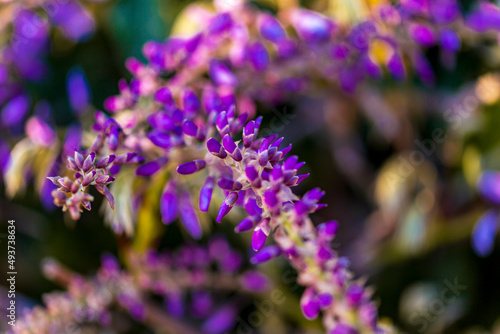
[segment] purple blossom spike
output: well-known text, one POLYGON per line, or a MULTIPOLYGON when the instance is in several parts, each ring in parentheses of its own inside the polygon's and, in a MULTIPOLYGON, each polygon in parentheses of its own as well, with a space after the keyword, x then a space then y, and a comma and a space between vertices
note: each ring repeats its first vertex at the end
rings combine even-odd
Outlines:
POLYGON ((266 262, 280 255, 281 251, 279 247, 275 245, 271 245, 263 248, 253 256, 249 261, 253 264, 257 264, 261 263, 266 262))
POLYGON ((172 223, 176 219, 178 215, 178 211, 179 203, 176 188, 175 182, 171 181, 166 183, 161 197, 160 206, 160 210, 163 224, 168 224, 172 223))
POLYGON ((237 202, 238 198, 239 197, 237 192, 231 192, 225 199, 220 208, 219 211, 218 215, 216 219, 216 222, 220 223, 222 218, 229 213, 229 212, 235 204, 237 202))
POLYGON ((207 212, 210 205, 213 189, 215 182, 215 180, 213 176, 209 176, 206 180, 200 191, 199 206, 200 211, 205 212, 207 212))
POLYGON ((196 160, 194 161, 189 162, 179 165, 176 170, 179 174, 183 175, 187 175, 192 174, 206 167, 206 162, 203 160, 196 160))

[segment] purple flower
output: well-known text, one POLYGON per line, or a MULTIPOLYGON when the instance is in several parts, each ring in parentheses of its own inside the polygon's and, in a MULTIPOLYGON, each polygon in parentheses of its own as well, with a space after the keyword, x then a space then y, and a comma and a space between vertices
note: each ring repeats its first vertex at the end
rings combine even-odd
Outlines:
POLYGON ((141 176, 148 177, 153 175, 158 172, 165 162, 161 159, 158 159, 158 160, 145 163, 136 169, 136 175, 141 176))
POLYGON ((415 24, 410 27, 410 35, 412 39, 413 39, 419 44, 425 47, 429 47, 435 44, 435 35, 432 29, 429 27, 425 25, 419 24, 415 24))
POLYGON ((77 114, 81 114, 87 110, 90 104, 90 91, 89 86, 84 73, 81 68, 77 67, 72 69, 68 74, 67 79, 67 90, 71 107, 77 114))
POLYGON ((499 227, 499 221, 500 217, 497 210, 489 210, 486 214, 482 216, 475 226, 473 231, 472 238, 472 245, 475 252, 481 257, 485 257, 491 253, 493 249, 494 245, 495 237, 499 227))
POLYGON ((297 10, 293 16, 293 23, 295 28, 300 36, 304 41, 314 43, 321 42, 325 42, 329 40, 334 26, 333 22, 324 16, 318 13, 310 11, 304 10, 297 10))
POLYGON ((500 172, 492 171, 485 171, 481 176, 478 183, 478 190, 481 195, 486 199, 492 203, 496 205, 500 205, 500 172))
POLYGON ((18 126, 22 123, 27 114, 30 107, 30 103, 29 99, 25 94, 21 94, 11 100, 2 108, 1 115, 1 119, 3 124, 9 127, 13 127, 18 126))
POLYGON ((261 35, 265 38, 273 42, 278 42, 286 37, 286 33, 280 22, 275 18, 271 15, 267 14, 264 14, 259 17, 259 27, 261 35))
POLYGON ((221 334, 226 332, 232 328, 236 322, 237 314, 237 308, 233 305, 226 305, 214 312, 202 325, 202 329, 203 333, 212 334, 221 334))
POLYGON ((47 2, 45 8, 51 19, 56 26, 60 27, 66 36, 71 39, 78 41, 86 39, 93 33, 95 26, 93 18, 78 2, 69 0, 63 2, 54 0, 47 2))
POLYGON ((29 138, 36 144, 41 146, 48 147, 54 143, 56 139, 56 135, 53 129, 46 123, 36 116, 32 116, 27 122, 25 127, 25 131, 29 138))
POLYGON ((210 65, 209 72, 210 76, 216 85, 237 86, 238 80, 234 74, 230 71, 228 67, 221 62, 216 60, 211 60, 210 65))

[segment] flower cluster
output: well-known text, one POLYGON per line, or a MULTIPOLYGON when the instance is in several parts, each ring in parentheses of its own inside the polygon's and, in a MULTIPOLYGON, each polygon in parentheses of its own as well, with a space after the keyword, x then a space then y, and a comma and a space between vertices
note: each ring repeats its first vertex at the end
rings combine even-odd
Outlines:
POLYGON ((345 331, 378 332, 376 308, 370 300, 370 293, 359 284, 351 281, 352 275, 348 270, 346 260, 339 257, 329 245, 336 233, 337 224, 334 220, 321 224, 316 228, 308 216, 325 205, 318 203, 324 193, 316 188, 299 197, 290 190, 308 176, 307 174, 298 175, 297 172, 304 163, 299 163, 296 156, 285 157, 291 151, 291 146, 280 149, 283 138, 278 139, 275 135, 258 139, 258 132, 262 117, 247 123, 244 127, 241 141, 234 141, 230 134, 230 129, 239 128, 239 123, 233 116, 234 109, 230 109, 229 113, 221 112, 216 119, 217 136, 222 139, 222 143, 213 137, 207 140, 206 145, 209 153, 204 160, 200 159, 179 165, 176 170, 180 174, 191 174, 203 169, 209 169, 207 180, 201 190, 200 199, 200 209, 204 209, 210 201, 212 188, 215 183, 227 194, 220 208, 216 219, 218 223, 235 206, 239 204, 244 207, 249 216, 241 221, 235 228, 236 233, 253 230, 252 247, 257 253, 250 259, 253 264, 261 263, 283 254, 287 257, 299 272, 298 281, 307 287, 301 299, 302 311, 307 318, 314 319, 323 311, 323 321, 327 330, 335 333, 345 331), (267 237, 272 234, 277 244, 265 246, 267 237))
POLYGON ((51 178, 59 188, 54 194, 54 203, 78 218, 82 208, 90 208, 91 196, 86 193, 87 186, 92 185, 105 195, 113 208, 113 194, 114 177, 125 171, 119 157, 125 162, 139 163, 134 172, 148 187, 158 180, 166 181, 159 201, 162 221, 170 225, 178 216, 193 239, 201 237, 203 228, 192 202, 192 189, 200 179, 199 211, 208 211, 215 184, 221 189, 225 196, 216 218, 218 223, 236 206, 243 206, 249 215, 236 226, 236 232, 253 230, 252 248, 258 251, 252 258, 252 263, 257 264, 283 254, 299 272, 298 281, 307 288, 300 299, 304 315, 312 320, 322 312, 324 325, 329 333, 370 333, 382 331, 377 319, 377 312, 370 293, 361 282, 352 279, 347 260, 339 256, 330 246, 338 225, 332 220, 315 227, 309 215, 325 205, 318 203, 324 193, 314 188, 301 197, 290 190, 308 176, 297 172, 302 165, 295 156, 287 157, 292 147, 280 148, 283 139, 276 136, 257 137, 263 118, 254 119, 258 101, 275 103, 295 92, 330 90, 338 84, 344 91, 351 92, 367 77, 381 78, 384 68, 397 80, 405 79, 407 58, 424 83, 433 84, 432 69, 423 54, 426 48, 439 44, 445 58, 449 60, 461 48, 460 32, 472 29, 477 31, 496 30, 500 11, 495 7, 483 4, 466 19, 461 16, 457 2, 450 0, 431 2, 404 1, 396 7, 385 5, 376 8, 370 18, 346 28, 322 14, 298 8, 289 9, 279 14, 280 19, 242 3, 226 11, 213 13, 200 7, 190 7, 188 13, 202 23, 201 32, 187 38, 173 37, 164 42, 150 42, 143 47, 148 65, 131 58, 126 65, 134 77, 130 83, 120 81, 120 94, 107 99, 104 106, 113 116, 97 113, 94 128, 97 137, 90 149, 69 159, 69 168, 76 172, 73 179, 58 177, 51 178), (277 244, 265 246, 270 234, 277 244), (490 23, 478 27, 482 21, 490 23), (193 174, 202 176, 181 177, 193 174))
MULTIPOLYGON (((58 173, 61 162, 60 152, 63 160, 76 149, 80 148, 82 133, 80 125, 72 125, 67 130, 63 146, 59 147, 55 127, 51 104, 44 100, 37 101, 35 96, 31 96, 28 85, 32 82, 39 82, 47 78, 50 73, 47 59, 51 46, 52 29, 63 34, 72 44, 86 40, 94 32, 96 23, 91 11, 78 0, 3 1, 2 17, 10 19, 2 22, 0 32, 10 32, 0 45, 0 127, 6 134, 0 141, 0 170, 7 188, 8 195, 12 196, 25 190, 30 176, 34 175, 36 188, 46 209, 54 208, 51 200, 47 201, 53 188, 52 183, 44 178, 58 173), (19 139, 20 135, 28 138, 19 139)), ((90 108, 90 91, 83 71, 76 66, 67 75, 67 90, 70 107, 76 119, 90 108)))
POLYGON ((225 239, 218 237, 211 240, 208 246, 185 246, 174 252, 150 252, 140 257, 135 254, 130 255, 130 264, 127 271, 121 269, 117 260, 109 254, 102 257, 102 265, 95 277, 88 279, 73 273, 53 260, 46 261, 44 265, 45 276, 68 289, 68 293, 52 293, 44 296, 45 307, 38 306, 27 312, 24 316, 9 333, 63 333, 67 331, 88 328, 117 328, 124 319, 119 314, 125 312, 131 317, 144 322, 153 328, 160 329, 165 326, 179 333, 198 333, 202 332, 219 333, 225 332, 234 326, 236 319, 235 315, 238 309, 243 306, 242 299, 227 302, 227 295, 234 293, 242 295, 265 292, 270 286, 268 279, 262 274, 252 271, 242 271, 242 256, 230 247, 225 239))
POLYGON ((95 26, 95 22, 89 11, 76 0, 67 1, 47 0, 34 3, 29 1, 8 1, 4 6, 14 13, 11 17, 12 35, 8 44, 4 45, 0 51, 0 85, 2 89, 0 96, 0 105, 4 105, 1 111, 2 124, 15 133, 19 132, 30 109, 30 98, 24 86, 24 81, 39 81, 47 76, 48 68, 45 61, 49 48, 50 36, 50 30, 52 26, 59 28, 67 38, 73 41, 81 41, 93 33, 95 26))

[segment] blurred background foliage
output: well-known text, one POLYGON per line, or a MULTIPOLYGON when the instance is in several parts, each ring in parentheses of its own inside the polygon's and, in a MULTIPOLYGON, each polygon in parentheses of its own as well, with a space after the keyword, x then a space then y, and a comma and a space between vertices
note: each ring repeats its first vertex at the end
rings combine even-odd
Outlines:
MULTIPOLYGON (((305 169, 312 174, 297 192, 319 185, 326 191, 328 207, 317 214, 317 222, 334 217, 340 221, 340 232, 336 242, 341 254, 349 256, 356 274, 366 276, 375 287, 376 299, 381 301, 380 315, 391 319, 407 333, 488 333, 499 327, 500 293, 500 248, 496 247, 490 256, 481 259, 471 250, 470 237, 474 224, 489 207, 477 195, 475 185, 480 172, 485 169, 500 169, 500 78, 494 74, 499 68, 500 51, 495 45, 482 41, 473 48, 460 51, 453 71, 440 65, 438 50, 431 49, 427 52, 438 80, 434 88, 425 87, 417 80, 399 83, 388 80, 367 88, 352 96, 339 93, 326 102, 300 96, 264 114, 267 125, 278 116, 280 126, 274 129, 294 144, 294 153, 307 163, 305 169), (401 160, 410 161, 412 152, 420 149, 414 142, 428 140, 436 129, 446 130, 445 143, 437 143, 423 163, 409 166, 412 171, 399 182, 394 180, 401 172, 401 160), (444 309, 429 310, 450 281, 466 286, 452 303, 444 303, 444 309), (449 110, 462 116, 447 123, 446 116, 449 110)), ((75 122, 65 92, 67 72, 75 66, 80 66, 86 74, 91 88, 93 105, 100 109, 105 98, 118 92, 117 82, 121 78, 131 78, 123 64, 130 55, 142 59, 141 48, 147 40, 163 40, 175 29, 182 31, 186 24, 175 20, 181 10, 192 2, 187 0, 117 0, 94 7, 99 26, 93 37, 82 43, 76 44, 55 33, 49 57, 50 76, 41 83, 29 83, 28 90, 35 100, 46 99, 52 105, 57 126, 65 127, 75 122)), ((80 273, 92 273, 99 265, 100 255, 104 252, 117 253, 117 243, 110 229, 102 224, 102 211, 96 210, 84 214, 78 224, 73 224, 58 210, 45 212, 31 184, 23 196, 7 199, 3 183, 0 193, 0 211, 2 232, 6 231, 6 219, 15 219, 17 232, 17 290, 25 296, 28 304, 40 302, 42 293, 58 288, 42 277, 39 264, 44 257, 54 257, 80 273)), ((300 5, 334 13, 340 21, 359 20, 363 15, 363 1, 344 2, 332 0, 302 0, 300 5)), ((282 309, 287 323, 312 333, 317 324, 302 320, 297 302, 282 309)), ((160 243, 169 249, 179 245, 185 237, 176 225, 170 225, 160 243)), ((289 290, 280 273, 286 266, 283 261, 265 268, 284 292, 289 290)), ((248 253, 229 224, 218 224, 213 232, 227 235, 235 246, 248 253)), ((262 0, 254 3, 273 11, 278 4, 286 5, 286 1, 262 0)), ((269 333, 285 333, 280 324, 270 321, 269 333)), ((151 209, 142 219, 159 221, 151 209)), ((288 297, 297 300, 300 291, 292 291, 288 297)), ((85 126, 90 126, 93 117, 88 113, 85 126)), ((463 1, 463 9, 468 11, 471 1, 463 1)), ((6 264, 5 251, 1 251, 0 261, 6 264)), ((268 106, 258 106, 262 112, 268 106)))

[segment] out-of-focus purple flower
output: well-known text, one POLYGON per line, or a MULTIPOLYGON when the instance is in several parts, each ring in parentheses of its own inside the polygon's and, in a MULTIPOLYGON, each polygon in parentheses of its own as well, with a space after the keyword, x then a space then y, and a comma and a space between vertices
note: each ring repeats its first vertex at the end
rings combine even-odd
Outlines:
POLYGON ((270 14, 264 14, 260 16, 258 22, 261 35, 265 38, 275 43, 285 38, 286 38, 286 33, 280 22, 270 14))
POLYGON ((490 254, 493 249, 494 245, 495 237, 499 227, 499 222, 500 216, 498 211, 493 209, 494 210, 489 210, 486 214, 482 216, 475 226, 473 231, 472 238, 472 245, 475 252, 480 256, 484 257, 490 254))
POLYGON ((435 21, 439 24, 448 24, 452 23, 456 19, 457 19, 460 14, 460 8, 458 2, 455 0, 441 0, 437 1, 429 1, 429 10, 431 15, 435 21))
POLYGON ((435 44, 435 35, 432 29, 429 27, 425 25, 421 24, 415 24, 410 27, 410 36, 419 44, 425 47, 427 47, 431 46, 435 44))
POLYGON ((456 32, 450 29, 443 29, 440 33, 439 38, 440 44, 444 49, 449 51, 456 52, 460 49, 461 45, 461 41, 460 38, 456 32))
POLYGON ((404 66, 403 61, 400 55, 396 53, 394 53, 390 58, 388 62, 387 67, 388 70, 395 79, 401 81, 405 79, 406 75, 406 71, 404 66))
POLYGON ((45 4, 45 8, 50 18, 56 26, 60 27, 64 34, 69 38, 73 40, 80 41, 90 37, 94 30, 95 26, 94 20, 87 10, 80 5, 77 1, 70 0, 62 1, 52 0, 54 1, 49 1, 45 4))
POLYGON ((324 16, 316 12, 300 9, 302 10, 296 10, 292 15, 292 21, 296 30, 300 36, 304 41, 312 43, 325 42, 329 40, 332 32, 334 28, 334 24, 331 20, 324 16))
POLYGON ((185 191, 181 194, 179 210, 181 221, 183 225, 187 231, 194 239, 198 239, 202 237, 202 230, 201 225, 196 212, 191 202, 191 197, 189 193, 185 191))
POLYGON ((82 130, 80 125, 72 125, 67 130, 65 138, 63 142, 63 156, 70 156, 75 151, 79 150, 81 145, 82 135, 82 130))
POLYGON ((136 169, 136 175, 148 177, 153 175, 159 171, 161 167, 167 162, 163 159, 159 159, 157 160, 148 162, 142 165, 136 169))
POLYGON ((178 216, 178 208, 179 204, 176 187, 175 183, 172 181, 166 183, 161 199, 160 204, 160 209, 163 223, 168 224, 172 223, 178 216))
POLYGON ((485 171, 481 176, 478 183, 478 190, 481 195, 486 199, 492 203, 500 206, 500 172, 492 171, 485 171))
POLYGON ((246 273, 241 277, 241 282, 244 287, 249 290, 256 291, 258 292, 266 290, 270 285, 269 279, 264 275, 256 271, 250 271, 246 273))
POLYGON ((478 32, 484 32, 488 30, 500 30, 500 11, 498 7, 491 3, 484 1, 482 1, 476 10, 469 14, 466 18, 466 26, 478 32))
POLYGON ((262 71, 266 69, 270 62, 270 58, 267 50, 262 43, 257 42, 250 46, 248 50, 248 57, 252 66, 254 70, 258 71, 262 71))
POLYGON ((87 110, 90 104, 91 95, 90 94, 90 89, 84 73, 82 69, 77 67, 69 71, 67 78, 67 91, 71 108, 78 114, 81 114, 87 110))
POLYGON ((2 108, 1 115, 2 122, 5 126, 10 127, 15 127, 20 125, 24 120, 29 110, 30 106, 30 102, 29 98, 25 95, 21 94, 11 100, 2 108))
POLYGON ((56 139, 56 135, 53 129, 46 123, 36 116, 32 116, 27 122, 25 127, 25 131, 28 137, 36 144, 41 146, 48 147, 52 145, 56 139))
POLYGON ((220 85, 237 86, 238 80, 235 75, 231 72, 227 66, 221 62, 217 60, 211 60, 210 65, 209 72, 210 76, 216 85, 220 85))
POLYGON ((203 333, 212 334, 218 334, 225 333, 233 327, 236 322, 237 318, 237 308, 233 305, 227 305, 222 307, 216 311, 203 323, 202 328, 203 333))

